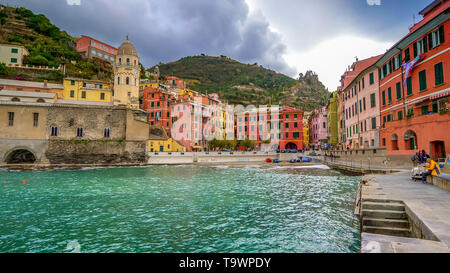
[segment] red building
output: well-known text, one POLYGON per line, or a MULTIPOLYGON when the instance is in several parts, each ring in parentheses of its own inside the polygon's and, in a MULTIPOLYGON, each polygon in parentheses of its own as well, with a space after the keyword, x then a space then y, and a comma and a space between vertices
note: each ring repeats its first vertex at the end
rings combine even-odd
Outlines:
POLYGON ((184 80, 181 79, 177 77, 171 76, 166 76, 166 84, 180 88, 185 88, 185 85, 184 80))
POLYGON ((448 97, 450 93, 449 69, 450 55, 449 49, 450 29, 449 15, 450 9, 450 1, 436 0, 420 12, 424 19, 412 27, 407 35, 398 42, 379 59, 376 64, 378 68, 380 82, 379 93, 381 105, 381 119, 382 127, 380 131, 381 147, 386 147, 388 154, 402 156, 411 155, 420 150, 424 150, 435 158, 445 158, 446 154, 450 154, 450 135, 447 130, 450 126, 450 118, 448 97))
POLYGON ((173 120, 171 116, 171 105, 175 103, 175 94, 172 93, 163 89, 157 89, 150 87, 143 90, 143 110, 149 113, 149 121, 150 125, 155 126, 160 126, 165 129, 166 133, 170 136, 170 131, 173 124, 173 120))
POLYGON ((288 107, 285 107, 280 110, 272 111, 275 109, 256 109, 253 111, 247 111, 242 113, 238 113, 236 120, 237 124, 236 131, 237 139, 241 140, 246 139, 254 140, 259 146, 270 140, 270 147, 282 150, 287 149, 303 149, 303 112, 299 110, 288 107))
POLYGON ((82 35, 80 39, 77 42, 76 50, 89 59, 95 57, 112 62, 114 62, 115 56, 117 55, 118 49, 112 46, 92 38, 88 36, 82 35))

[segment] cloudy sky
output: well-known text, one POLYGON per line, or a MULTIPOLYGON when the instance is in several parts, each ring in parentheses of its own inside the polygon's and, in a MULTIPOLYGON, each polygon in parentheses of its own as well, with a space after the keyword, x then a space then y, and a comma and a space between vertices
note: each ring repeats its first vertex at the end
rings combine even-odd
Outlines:
POLYGON ((433 0, 223 0, 0 0, 2 4, 27 7, 36 13, 43 13, 55 24, 73 36, 89 35, 117 47, 123 42, 127 33, 136 47, 146 68, 161 62, 174 61, 185 56, 204 54, 216 56, 225 55, 244 63, 257 63, 296 78, 298 73, 313 70, 318 73, 320 79, 332 92, 338 86, 340 76, 356 56, 361 59, 381 54, 407 33, 415 15, 416 22, 421 18, 417 13, 433 0))

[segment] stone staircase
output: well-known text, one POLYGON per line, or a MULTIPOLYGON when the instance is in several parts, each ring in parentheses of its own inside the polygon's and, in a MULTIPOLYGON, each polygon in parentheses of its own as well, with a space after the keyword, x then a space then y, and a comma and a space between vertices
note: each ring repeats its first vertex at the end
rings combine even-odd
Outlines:
POLYGON ((362 202, 361 212, 362 222, 362 232, 372 233, 385 235, 405 237, 412 237, 411 231, 405 210, 405 206, 401 201, 397 201, 384 199, 363 199, 362 202))

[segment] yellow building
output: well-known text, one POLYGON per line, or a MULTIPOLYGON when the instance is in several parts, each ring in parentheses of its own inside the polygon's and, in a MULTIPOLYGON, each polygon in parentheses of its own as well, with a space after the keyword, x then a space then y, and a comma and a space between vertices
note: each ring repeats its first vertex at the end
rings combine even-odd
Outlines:
POLYGON ((135 48, 128 39, 119 47, 115 60, 114 67, 114 89, 113 96, 114 105, 119 106, 125 106, 132 108, 139 109, 140 68, 139 61, 139 56, 135 48))
POLYGON ((157 82, 143 81, 140 83, 139 90, 142 91, 147 88, 150 87, 157 89, 159 86, 159 84, 157 82))
POLYGON ((310 114, 305 113, 304 115, 303 122, 303 142, 304 148, 308 148, 309 146, 310 133, 309 122, 310 114))
POLYGON ((64 87, 63 96, 64 99, 86 101, 105 102, 112 103, 112 84, 107 82, 101 81, 90 80, 74 78, 65 78, 63 84, 64 87))
POLYGON ((148 144, 149 153, 150 152, 185 152, 186 148, 176 141, 171 138, 165 139, 166 138, 161 138, 157 138, 149 139, 148 144))

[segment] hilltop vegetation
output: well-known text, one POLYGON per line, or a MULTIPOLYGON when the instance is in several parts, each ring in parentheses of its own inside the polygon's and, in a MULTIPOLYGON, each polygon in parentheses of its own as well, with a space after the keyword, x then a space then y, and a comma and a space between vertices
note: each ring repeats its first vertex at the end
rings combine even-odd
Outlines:
POLYGON ((303 75, 297 80, 280 73, 265 68, 257 64, 244 64, 224 56, 217 57, 200 55, 202 56, 197 56, 185 57, 175 62, 164 64, 160 64, 159 68, 162 76, 176 76, 187 80, 189 88, 205 93, 217 93, 222 98, 233 104, 253 105, 278 104, 288 106, 297 107, 306 111, 312 110, 321 105, 325 104, 328 93, 324 86, 318 79, 317 75, 310 71, 303 75))
MULTIPOLYGON (((24 65, 43 65, 53 67, 66 66, 66 76, 79 77, 84 78, 109 79, 112 75, 112 67, 106 62, 99 59, 87 60, 83 60, 81 56, 76 50, 76 39, 52 24, 46 16, 41 14, 37 15, 25 8, 4 7, 6 8, 0 12, 0 22, 2 26, 0 32, 0 43, 14 44, 24 46, 29 51, 30 55, 24 58, 24 65)), ((63 77, 63 73, 59 71, 52 71, 45 76, 34 80, 40 80, 47 79, 53 81, 61 81, 63 77)), ((21 74, 13 69, 6 70, 0 69, 0 74, 8 76, 13 76, 21 74)), ((30 75, 23 75, 30 77, 30 75)))

